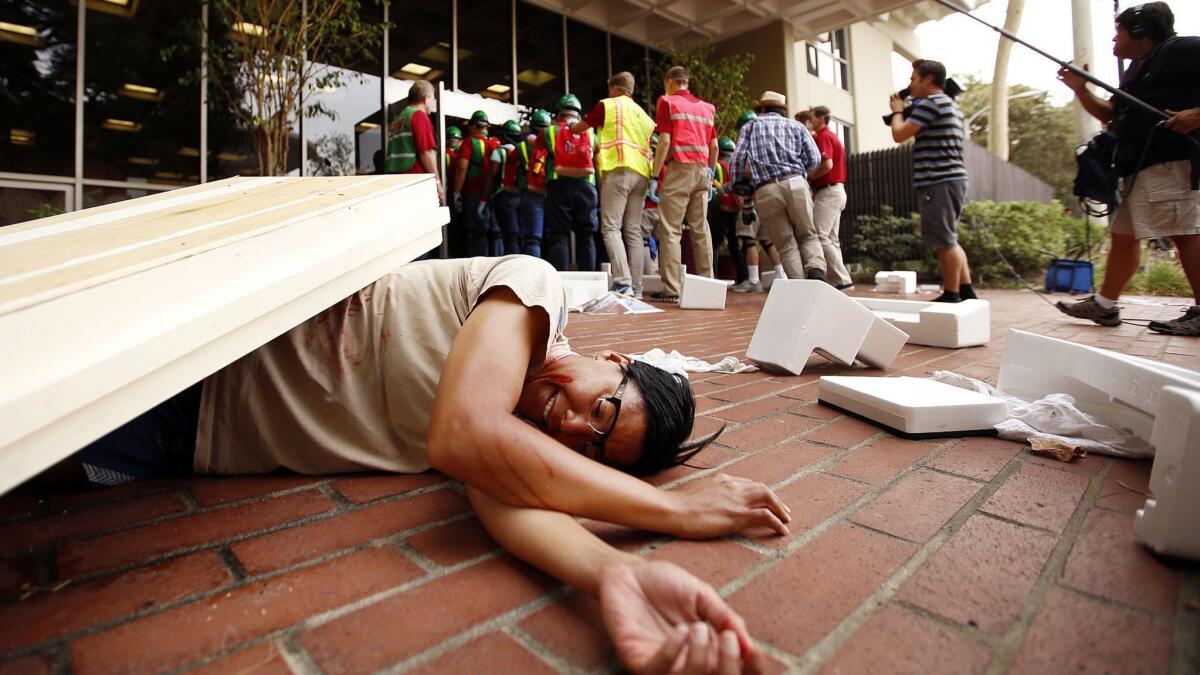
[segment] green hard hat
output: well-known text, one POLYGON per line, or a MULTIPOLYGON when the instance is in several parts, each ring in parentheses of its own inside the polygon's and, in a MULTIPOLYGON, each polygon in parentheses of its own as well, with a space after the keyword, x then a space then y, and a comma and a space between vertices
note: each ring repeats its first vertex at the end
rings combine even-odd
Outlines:
POLYGON ((757 119, 757 114, 753 111, 748 110, 739 115, 736 124, 736 128, 739 130, 747 123, 752 120, 757 119))
POLYGON ((521 136, 521 127, 519 123, 513 120, 510 120, 505 122, 502 128, 502 135, 517 139, 521 136))
POLYGON ((449 139, 462 140, 463 136, 462 132, 458 126, 450 126, 447 130, 447 136, 449 139))
POLYGON ((729 137, 721 137, 718 142, 720 152, 724 153, 727 152, 733 153, 735 149, 735 143, 729 137))
POLYGON ((482 110, 477 110, 472 115, 469 122, 473 125, 480 124, 486 125, 490 123, 486 112, 482 110))
POLYGON ((531 118, 531 126, 539 128, 544 128, 550 126, 552 122, 551 116, 549 112, 541 108, 537 108, 532 111, 531 118))
POLYGON ((577 112, 582 112, 582 107, 578 98, 573 94, 568 93, 560 98, 557 105, 559 113, 565 109, 575 110, 577 112))

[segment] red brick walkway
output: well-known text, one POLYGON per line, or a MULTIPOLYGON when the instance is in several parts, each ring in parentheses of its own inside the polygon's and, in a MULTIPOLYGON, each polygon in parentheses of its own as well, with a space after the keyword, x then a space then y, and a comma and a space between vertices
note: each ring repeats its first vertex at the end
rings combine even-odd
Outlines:
MULTIPOLYGON (((1195 672, 1200 634, 1200 567, 1151 556, 1132 536, 1132 516, 1146 487, 1150 464, 1093 456, 1068 466, 1028 455, 1019 444, 979 438, 921 442, 901 440, 814 403, 817 376, 841 372, 817 359, 799 378, 754 374, 696 377, 700 433, 728 425, 719 442, 697 458, 707 470, 677 469, 655 480, 669 487, 718 470, 773 484, 793 510, 793 533, 785 539, 754 532, 715 542, 688 542, 596 524, 595 529, 621 548, 678 563, 714 584, 745 617, 778 671, 841 673, 888 672, 945 673, 1195 672)), ((460 486, 434 473, 420 476, 260 477, 144 481, 120 488, 81 494, 41 494, 20 490, 0 499, 0 673, 156 671, 354 673, 386 668, 394 672, 586 672, 613 668, 614 659, 598 621, 597 605, 501 554, 471 514, 460 486)), ((1017 327, 1198 369, 1200 339, 1158 337, 1132 325, 1110 331, 1067 319, 1026 292, 992 292, 995 339, 989 346, 958 351, 911 346, 897 360, 895 371, 917 376, 945 368, 995 382, 1008 328, 1017 327)), ((743 356, 764 296, 732 296, 726 312, 681 312, 639 317, 574 317, 569 332, 580 352, 611 348, 635 352, 658 346, 704 357, 743 356)), ((1176 317, 1177 307, 1130 306, 1126 317, 1176 317)))

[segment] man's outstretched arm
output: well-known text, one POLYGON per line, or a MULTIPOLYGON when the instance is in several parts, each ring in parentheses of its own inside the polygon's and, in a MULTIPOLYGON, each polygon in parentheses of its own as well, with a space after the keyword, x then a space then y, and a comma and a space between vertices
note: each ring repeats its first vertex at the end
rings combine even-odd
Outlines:
MULTIPOLYGON (((600 601, 606 628, 624 665, 633 673, 667 673, 682 653, 689 657, 704 656, 705 648, 695 646, 677 636, 682 627, 702 631, 699 623, 707 624, 720 638, 721 673, 753 673, 761 671, 760 657, 751 640, 744 621, 722 600, 712 587, 673 564, 647 561, 609 546, 566 514, 547 510, 509 506, 468 485, 468 497, 485 528, 508 552, 600 601)), ((717 644, 710 633, 709 645, 717 644)))
POLYGON ((696 538, 714 537, 754 527, 767 527, 784 535, 787 510, 769 488, 753 481, 725 477, 674 492, 664 492, 640 480, 576 453, 514 414, 532 355, 541 353, 550 323, 543 310, 526 308, 508 288, 496 288, 474 308, 454 342, 439 383, 427 437, 431 466, 479 489, 498 500, 511 505, 546 509, 637 528, 696 538))

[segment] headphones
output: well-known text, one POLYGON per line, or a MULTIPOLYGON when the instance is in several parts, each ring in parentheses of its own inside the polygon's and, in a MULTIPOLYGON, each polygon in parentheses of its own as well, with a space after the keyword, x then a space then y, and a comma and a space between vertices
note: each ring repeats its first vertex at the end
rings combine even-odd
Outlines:
POLYGON ((1150 29, 1145 16, 1145 5, 1139 5, 1129 9, 1127 31, 1132 38, 1138 39, 1146 36, 1150 29))

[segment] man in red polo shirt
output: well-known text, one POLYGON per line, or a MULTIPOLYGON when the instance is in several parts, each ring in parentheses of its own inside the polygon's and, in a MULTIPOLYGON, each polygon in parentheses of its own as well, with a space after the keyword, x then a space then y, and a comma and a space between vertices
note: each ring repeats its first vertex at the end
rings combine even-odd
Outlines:
POLYGON ((848 202, 844 186, 846 179, 845 149, 841 141, 829 125, 830 111, 826 106, 816 106, 811 111, 811 124, 813 136, 821 155, 821 164, 808 176, 813 195, 814 223, 827 265, 826 274, 829 282, 840 290, 847 290, 853 287, 853 281, 842 259, 839 234, 841 214, 848 202))
POLYGON ((434 94, 432 85, 424 80, 415 80, 411 86, 408 95, 408 105, 393 121, 389 131, 388 150, 386 160, 387 173, 431 173, 435 175, 440 202, 445 205, 445 194, 442 181, 437 178, 437 142, 434 135, 432 123, 428 113, 434 94))
POLYGON ((712 247, 707 219, 707 206, 718 157, 718 142, 715 130, 715 106, 693 96, 688 90, 689 73, 683 66, 674 66, 668 70, 664 79, 665 95, 659 98, 656 115, 656 130, 659 140, 651 175, 658 176, 665 165, 666 173, 659 190, 660 221, 656 233, 659 243, 659 267, 663 285, 663 292, 651 294, 650 299, 661 302, 677 302, 682 288, 682 262, 680 244, 685 217, 690 230, 691 243, 698 275, 713 277, 712 247))

